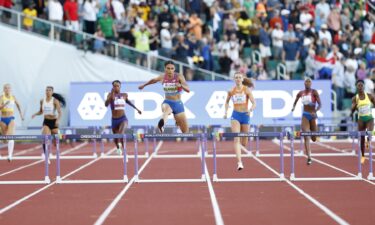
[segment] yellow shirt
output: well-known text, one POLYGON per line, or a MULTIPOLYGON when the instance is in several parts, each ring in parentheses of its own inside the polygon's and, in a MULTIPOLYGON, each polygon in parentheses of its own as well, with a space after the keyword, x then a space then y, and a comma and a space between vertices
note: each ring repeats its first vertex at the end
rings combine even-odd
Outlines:
POLYGON ((14 111, 15 102, 15 98, 12 96, 9 97, 9 98, 4 95, 3 95, 1 99, 1 102, 3 106, 6 102, 7 104, 1 109, 1 112, 13 113, 14 111), (8 101, 10 103, 7 103, 8 101))
POLYGON ((27 27, 32 27, 33 25, 33 19, 29 17, 37 17, 37 11, 35 9, 31 9, 27 8, 23 10, 23 12, 25 15, 24 19, 23 20, 23 25, 27 27))
POLYGON ((252 24, 252 21, 250 19, 244 20, 241 18, 237 21, 237 24, 240 30, 243 34, 249 34, 250 32, 249 28, 252 24))
POLYGON ((356 95, 357 108, 358 112, 358 116, 371 116, 372 114, 371 107, 372 109, 372 104, 369 98, 367 93, 365 93, 365 97, 362 101, 359 97, 359 94, 356 95))

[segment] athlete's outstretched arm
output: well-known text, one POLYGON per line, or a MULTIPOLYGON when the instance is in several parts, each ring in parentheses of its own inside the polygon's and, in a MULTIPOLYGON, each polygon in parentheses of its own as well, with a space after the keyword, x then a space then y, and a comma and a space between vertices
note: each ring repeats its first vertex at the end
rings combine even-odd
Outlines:
POLYGON ((33 114, 32 117, 33 118, 38 115, 41 115, 43 112, 42 106, 43 104, 43 100, 41 100, 40 103, 40 107, 39 111, 33 114))
POLYGON ((150 80, 144 84, 139 86, 138 89, 141 90, 145 87, 151 84, 153 84, 159 82, 163 80, 164 75, 161 75, 157 77, 150 80))
POLYGON ((181 85, 181 86, 184 91, 189 93, 190 91, 189 86, 188 86, 184 76, 180 74, 179 75, 179 81, 181 85))
POLYGON ((295 102, 294 100, 293 106, 291 111, 293 112, 298 101, 301 96, 301 92, 299 92, 296 97, 295 102))
POLYGON ((128 98, 128 96, 125 92, 125 96, 126 100, 125 100, 127 104, 134 108, 136 111, 137 109, 138 114, 142 114, 142 111, 137 108, 128 98))

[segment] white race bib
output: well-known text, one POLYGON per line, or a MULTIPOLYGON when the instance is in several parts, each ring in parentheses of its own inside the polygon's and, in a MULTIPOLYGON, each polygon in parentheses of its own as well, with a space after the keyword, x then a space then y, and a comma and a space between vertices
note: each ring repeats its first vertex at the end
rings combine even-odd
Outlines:
POLYGON ((369 105, 364 105, 366 106, 362 106, 358 108, 359 115, 367 115, 371 114, 371 106, 369 105))
POLYGON ((236 94, 232 96, 233 102, 235 104, 245 104, 246 102, 246 95, 242 94, 236 94))

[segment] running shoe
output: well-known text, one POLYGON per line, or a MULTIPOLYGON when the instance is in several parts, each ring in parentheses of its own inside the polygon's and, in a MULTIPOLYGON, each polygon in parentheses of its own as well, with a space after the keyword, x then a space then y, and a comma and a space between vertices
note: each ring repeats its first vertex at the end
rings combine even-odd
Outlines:
POLYGON ((238 162, 237 167, 238 172, 239 171, 243 169, 244 167, 242 162, 238 162))
POLYGON ((313 159, 309 158, 307 160, 307 165, 311 165, 312 164, 312 160, 313 159))

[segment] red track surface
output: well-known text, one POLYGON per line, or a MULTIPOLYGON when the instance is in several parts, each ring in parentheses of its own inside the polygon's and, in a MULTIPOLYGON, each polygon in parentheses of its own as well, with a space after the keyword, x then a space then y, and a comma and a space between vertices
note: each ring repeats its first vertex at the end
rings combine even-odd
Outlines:
MULTIPOLYGON (((220 210, 216 212, 216 219, 222 217, 225 224, 338 224, 338 222, 353 224, 375 224, 375 182, 362 181, 256 182, 216 182, 212 183, 215 196, 210 195, 209 182, 193 183, 134 183, 132 179, 134 172, 134 159, 130 159, 128 166, 128 176, 130 180, 129 184, 65 184, 35 185, 0 185, 0 224, 94 224, 102 214, 106 224, 221 224, 216 222, 212 201, 217 201, 220 210), (325 210, 312 203, 312 199, 327 208, 325 210), (111 205, 108 215, 102 213, 111 205), (19 204, 12 204, 20 199, 19 204), (115 199, 116 204, 110 205, 115 199), (334 221, 332 214, 336 216, 334 221)), ((178 158, 172 159, 152 158, 150 159, 139 159, 140 179, 146 179, 201 178, 200 158, 178 158)), ((111 179, 123 179, 122 159, 62 159, 61 164, 61 176, 63 177, 84 165, 92 163, 68 176, 64 180, 111 179)), ((315 157, 312 165, 307 167, 305 157, 295 157, 296 177, 349 177, 357 174, 357 158, 352 156, 328 157, 315 157)), ((236 162, 234 158, 218 158, 218 178, 253 178, 278 177, 271 169, 280 173, 280 159, 276 157, 260 157, 259 159, 265 166, 253 158, 244 158, 245 169, 239 172, 235 170, 236 162)), ((44 180, 44 166, 43 162, 12 172, 8 172, 37 161, 38 160, 15 160, 10 163, 0 160, 0 181, 9 180, 44 180)), ((198 150, 196 142, 191 141, 178 143, 169 141, 163 143, 159 151, 159 155, 174 154, 196 154, 198 150)), ((312 148, 315 153, 333 153, 335 148, 342 150, 351 150, 351 143, 322 143, 325 145, 313 144, 312 148)), ((71 151, 72 145, 62 145, 62 151, 70 155, 92 155, 93 146, 89 144, 71 151)), ((277 143, 261 140, 260 145, 260 154, 279 153, 279 147, 277 143)), ((40 156, 41 147, 30 151, 36 145, 17 145, 16 154, 40 156)), ((218 142, 218 153, 232 154, 232 141, 218 142)), ((290 177, 290 157, 285 157, 285 176, 290 177)), ((53 159, 49 171, 53 182, 56 172, 56 165, 53 159)), ((212 179, 213 158, 206 158, 207 167, 212 179)), ((369 170, 369 161, 365 162, 362 173, 367 177, 369 170)), ((130 155, 134 154, 134 144, 129 141, 127 151, 130 155)), ((139 146, 140 155, 145 153, 145 146, 142 142, 139 146)), ((105 144, 105 152, 110 151, 114 144, 105 144)), ((208 147, 210 155, 212 152, 212 146, 209 142, 208 147)), ((2 148, 1 154, 6 156, 6 151, 2 148)), ((151 142, 149 146, 151 152, 153 147, 151 142)), ((294 146, 299 150, 299 142, 294 146)), ((284 154, 289 155, 287 147, 284 154)), ((100 151, 99 143, 96 150, 100 151)))

